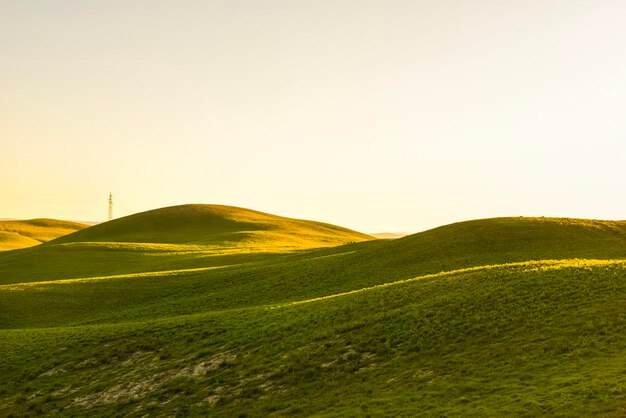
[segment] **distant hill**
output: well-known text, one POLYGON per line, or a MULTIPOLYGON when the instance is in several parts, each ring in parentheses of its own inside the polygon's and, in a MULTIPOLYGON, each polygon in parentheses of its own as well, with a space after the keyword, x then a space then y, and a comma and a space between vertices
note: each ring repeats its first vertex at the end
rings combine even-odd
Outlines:
POLYGON ((76 222, 41 218, 43 219, 19 220, 6 220, 0 221, 0 251, 30 247, 71 233, 87 227, 88 225, 76 222))
POLYGON ((208 245, 227 246, 248 246, 253 245, 273 247, 287 247, 310 248, 336 245, 373 239, 369 235, 333 225, 319 222, 293 219, 242 208, 220 205, 190 204, 157 209, 132 215, 93 226, 55 240, 49 244, 85 242, 111 242, 208 245))
POLYGON ((393 241, 376 253, 377 261, 393 266, 404 265, 437 265, 443 270, 464 266, 532 260, 572 258, 626 258, 626 221, 612 221, 566 218, 516 217, 504 217, 468 221, 451 224, 415 234, 393 241))
POLYGON ((377 241, 373 236, 325 223, 287 218, 242 208, 228 206, 193 204, 162 208, 132 215, 96 225, 56 239, 37 247, 0 255, 0 282, 10 282, 82 277, 112 274, 131 273, 229 265, 245 263, 264 258, 268 254, 286 254, 307 249, 334 246, 365 241, 377 241))

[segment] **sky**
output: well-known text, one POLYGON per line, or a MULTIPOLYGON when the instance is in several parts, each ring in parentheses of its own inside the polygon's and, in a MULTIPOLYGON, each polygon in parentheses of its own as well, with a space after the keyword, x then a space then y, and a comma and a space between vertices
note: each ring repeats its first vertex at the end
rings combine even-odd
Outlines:
POLYGON ((626 2, 619 0, 408 0, 282 0, 166 1, 150 0, 96 1, 0 0, 0 218, 49 218, 106 221, 108 194, 113 192, 115 217, 166 206, 188 203, 213 203, 245 207, 285 216, 324 221, 367 232, 398 231, 415 232, 457 221, 500 216, 559 216, 626 220, 626 2))

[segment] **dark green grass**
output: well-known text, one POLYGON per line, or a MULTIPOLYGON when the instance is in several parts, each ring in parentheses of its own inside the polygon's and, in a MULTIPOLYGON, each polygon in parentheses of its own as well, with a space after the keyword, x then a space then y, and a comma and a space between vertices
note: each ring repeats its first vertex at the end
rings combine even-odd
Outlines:
POLYGON ((263 247, 257 251, 253 249, 223 249, 171 246, 163 247, 143 245, 122 245, 115 243, 77 243, 36 247, 0 253, 0 284, 5 284, 105 276, 134 273, 162 271, 235 265, 259 260, 266 260, 271 253, 265 253, 263 247))
POLYGON ((360 415, 537 416, 619 415, 624 412, 626 378, 625 332, 626 273, 623 263, 600 265, 572 262, 557 266, 512 266, 445 275, 329 299, 278 308, 259 307, 137 323, 43 330, 2 330, 2 413, 40 412, 49 415, 122 415, 139 416, 149 413, 186 416, 263 416, 273 412, 278 415, 360 415))
MULTIPOLYGON (((349 276, 327 273, 328 263, 353 255, 359 249, 379 246, 384 243, 376 241, 290 255, 248 255, 247 263, 197 270, 174 271, 166 273, 117 276, 86 281, 72 280, 61 282, 44 282, 33 285, 0 285, 0 304, 4 309, 0 314, 0 328, 59 326, 101 322, 113 322, 148 319, 280 302, 286 302, 350 290, 368 285, 367 280, 355 274, 349 276)), ((386 281, 382 277, 373 284, 386 281)))

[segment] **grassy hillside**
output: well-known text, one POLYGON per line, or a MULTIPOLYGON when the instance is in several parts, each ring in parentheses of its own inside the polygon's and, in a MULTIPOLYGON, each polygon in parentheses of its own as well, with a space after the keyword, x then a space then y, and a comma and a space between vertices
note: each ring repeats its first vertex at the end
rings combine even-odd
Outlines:
MULTIPOLYGON (((457 223, 391 241, 356 244, 356 248, 349 250, 330 250, 349 254, 307 263, 306 274, 290 267, 265 270, 259 274, 274 282, 294 284, 290 289, 320 284, 320 292, 330 290, 326 287, 341 274, 340 292, 354 280, 367 285, 465 267, 532 260, 571 258, 596 258, 609 259, 626 257, 626 222, 549 218, 531 218, 517 217, 479 220, 457 223)), ((293 241, 276 241, 266 244, 262 241, 247 241, 227 247, 217 238, 213 241, 216 245, 178 246, 183 244, 159 245, 154 244, 72 243, 62 244, 66 241, 84 239, 83 234, 101 231, 105 223, 32 249, 11 253, 0 254, 0 284, 30 281, 73 278, 216 266, 263 260, 267 254, 302 248, 292 246, 293 241)), ((136 215, 111 222, 126 224, 136 215)), ((351 235, 345 239, 357 241, 359 236, 351 235)), ((317 242, 317 246, 328 245, 326 240, 317 242)), ((153 211, 144 213, 152 217, 153 211)), ((230 279, 228 283, 241 283, 230 279)), ((287 256, 286 263, 294 258, 287 256)), ((142 239, 136 233, 134 239, 142 239)), ((312 245, 310 240, 304 246, 312 245)))
POLYGON ((85 230, 54 240, 54 244, 74 242, 130 242, 180 244, 197 244, 221 246, 239 246, 258 245, 276 247, 308 248, 341 244, 353 241, 373 239, 368 235, 325 223, 287 218, 246 209, 228 206, 195 204, 163 208, 140 213, 97 225, 85 230))
POLYGON ((626 258, 626 221, 613 221, 561 218, 510 217, 475 220, 452 224, 391 241, 383 248, 375 250, 371 255, 364 253, 364 258, 374 257, 385 271, 404 271, 407 276, 416 273, 443 271, 472 266, 532 260, 571 258, 626 258))
POLYGON ((623 223, 535 218, 501 218, 466 222, 447 226, 393 241, 371 241, 295 254, 237 253, 163 250, 150 252, 140 245, 138 249, 81 244, 46 246, 0 255, 0 284, 96 277, 92 279, 41 285, 18 292, 1 292, 0 299, 7 315, 0 316, 0 326, 11 327, 24 326, 23 317, 33 321, 38 317, 39 306, 52 307, 35 326, 40 326, 117 321, 121 318, 140 320, 175 314, 179 315, 318 297, 417 276, 477 266, 533 260, 570 258, 610 259, 625 258, 626 239, 622 232, 623 223), (12 314, 13 307, 18 307, 22 315, 12 314), (154 273, 137 274, 138 271, 162 271, 154 273), (89 295, 108 295, 104 299, 89 295))
POLYGON ((171 415, 260 416, 273 412, 280 415, 353 415, 357 414, 416 415, 580 415, 623 413, 626 364, 624 360, 625 341, 622 336, 626 323, 622 308, 626 293, 624 263, 566 262, 495 267, 439 275, 338 296, 288 305, 275 305, 113 325, 1 331, 2 404, 4 413, 43 412, 49 415, 119 415, 167 414, 171 415))
POLYGON ((234 207, 213 205, 183 205, 145 212, 97 225, 60 238, 38 247, 16 252, 0 254, 0 284, 27 281, 35 281, 158 271, 239 264, 266 258, 267 254, 284 254, 319 247, 325 247, 374 239, 371 236, 325 223, 292 219, 234 207))
POLYGON ((32 238, 27 237, 15 232, 0 231, 0 251, 4 251, 22 248, 25 248, 40 244, 41 242, 36 240, 32 238))
MULTIPOLYGON (((409 416, 537 416, 620 416, 626 413, 626 340, 622 337, 626 324, 623 308, 626 297, 626 225, 622 222, 540 218, 499 218, 458 223, 396 240, 377 240, 285 253, 255 251, 228 253, 232 247, 192 242, 131 244, 60 242, 4 254, 0 267, 0 360, 0 415, 113 416, 163 415, 168 416, 343 416, 366 415, 409 416), (42 265, 36 266, 40 249, 50 251, 45 264, 57 258, 86 271, 86 262, 75 254, 102 250, 104 245, 117 268, 117 273, 50 279, 42 265), (147 248, 178 260, 180 267, 153 273, 124 272, 159 257, 145 253, 147 248), (18 280, 18 263, 40 276, 38 281, 18 280), (211 245, 215 264, 195 253, 195 246, 211 245)), ((232 234, 251 227, 226 223, 232 234)))
POLYGON ((0 221, 0 251, 10 250, 29 247, 63 236, 87 227, 88 225, 80 223, 50 219, 32 219, 30 220, 8 220, 0 221))

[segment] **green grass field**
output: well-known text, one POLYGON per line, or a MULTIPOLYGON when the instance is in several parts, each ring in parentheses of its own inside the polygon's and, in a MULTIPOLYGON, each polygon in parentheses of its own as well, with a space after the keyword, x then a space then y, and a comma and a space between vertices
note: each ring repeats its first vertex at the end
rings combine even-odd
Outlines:
POLYGON ((624 416, 626 405, 626 222, 552 218, 496 218, 458 223, 394 240, 382 240, 332 225, 289 219, 233 207, 189 205, 142 213, 78 231, 36 247, 0 252, 0 416, 356 416, 624 416))

